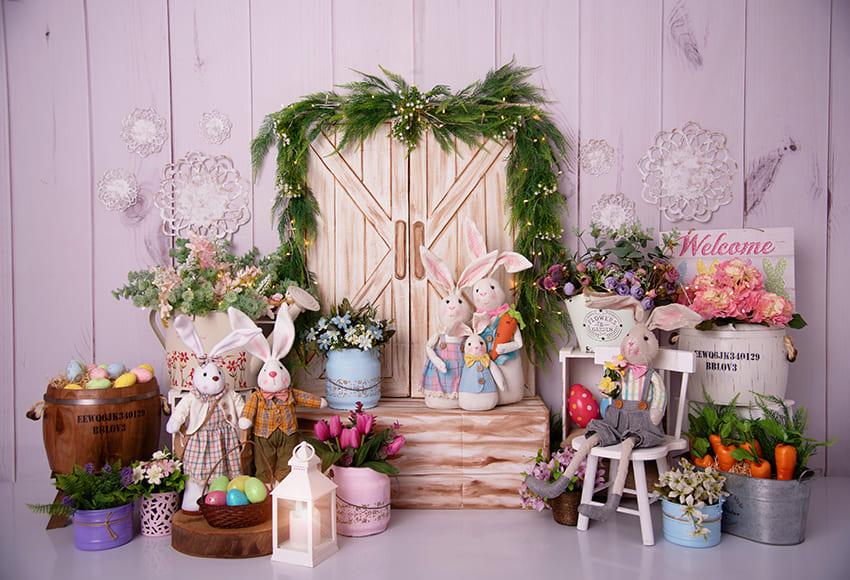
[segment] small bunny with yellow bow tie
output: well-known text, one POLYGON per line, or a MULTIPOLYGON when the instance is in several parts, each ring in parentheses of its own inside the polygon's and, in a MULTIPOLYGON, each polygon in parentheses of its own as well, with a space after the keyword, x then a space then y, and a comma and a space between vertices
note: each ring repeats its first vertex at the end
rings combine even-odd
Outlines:
POLYGON ((464 361, 462 368, 458 396, 458 402, 461 409, 473 411, 485 411, 495 408, 499 401, 499 392, 505 390, 505 378, 498 364, 494 363, 490 357, 488 344, 485 339, 467 326, 468 335, 464 344, 464 361))

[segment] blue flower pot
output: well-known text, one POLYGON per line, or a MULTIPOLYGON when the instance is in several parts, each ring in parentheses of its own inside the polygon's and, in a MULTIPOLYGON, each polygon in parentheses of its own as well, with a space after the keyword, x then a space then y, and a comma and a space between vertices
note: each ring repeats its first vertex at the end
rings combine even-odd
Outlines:
POLYGON ((134 531, 133 513, 135 503, 131 502, 122 506, 107 509, 93 510, 78 510, 73 514, 75 546, 79 549, 89 551, 104 550, 124 545, 132 539, 134 531))
POLYGON ((684 506, 674 503, 662 498, 663 530, 665 539, 672 543, 686 547, 701 548, 713 547, 720 543, 721 537, 722 501, 715 505, 706 506, 699 510, 706 516, 703 522, 709 533, 707 539, 701 536, 693 536, 694 526, 691 520, 683 511, 684 506))
POLYGON ((330 408, 336 409, 351 410, 356 409, 356 403, 361 402, 364 409, 376 406, 381 396, 380 384, 382 380, 381 363, 378 351, 374 350, 363 351, 358 349, 329 350, 325 367, 326 385, 326 399, 330 408))

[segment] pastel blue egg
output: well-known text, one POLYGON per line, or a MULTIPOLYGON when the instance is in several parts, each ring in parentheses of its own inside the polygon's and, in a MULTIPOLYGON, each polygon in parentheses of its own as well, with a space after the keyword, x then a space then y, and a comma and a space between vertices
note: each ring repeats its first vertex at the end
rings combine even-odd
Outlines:
POLYGON ((226 499, 226 504, 229 506, 236 506, 247 505, 250 503, 246 495, 241 491, 237 489, 232 489, 227 492, 226 499))
POLYGON ((115 379, 126 371, 126 367, 121 363, 114 363, 107 365, 106 369, 109 377, 115 379))
POLYGON ((71 383, 76 382, 80 380, 83 376, 85 370, 83 364, 78 360, 71 360, 68 364, 66 368, 66 376, 71 383))

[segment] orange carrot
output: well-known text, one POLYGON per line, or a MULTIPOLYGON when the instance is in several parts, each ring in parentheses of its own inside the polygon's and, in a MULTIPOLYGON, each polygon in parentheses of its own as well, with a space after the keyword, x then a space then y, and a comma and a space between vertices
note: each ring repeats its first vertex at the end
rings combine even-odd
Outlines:
POLYGON ((713 460, 711 454, 707 454, 701 458, 695 458, 692 454, 692 461, 694 465, 706 468, 712 466, 713 460))
POLYGON ((741 445, 741 448, 745 449, 751 454, 757 457, 761 458, 761 448, 759 442, 754 440, 751 445, 751 442, 746 442, 741 445))
POLYGON ((718 449, 722 447, 722 440, 719 434, 711 434, 708 438, 716 457, 718 454, 718 449))
POLYGON ((777 480, 791 480, 796 466, 797 456, 797 450, 793 445, 780 444, 775 446, 775 457, 777 480))
POLYGON ((516 310, 512 307, 500 316, 498 325, 495 334, 490 354, 491 360, 496 360, 499 355, 496 348, 500 344, 506 343, 512 340, 514 333, 521 322, 521 318, 516 310))
POLYGON ((769 462, 763 458, 757 463, 751 460, 746 460, 750 467, 751 476, 755 478, 771 479, 771 466, 769 462))
POLYGON ((718 468, 723 471, 728 471, 735 465, 736 461, 735 459, 731 457, 731 453, 737 448, 733 445, 725 446, 721 445, 717 447, 716 453, 718 468))

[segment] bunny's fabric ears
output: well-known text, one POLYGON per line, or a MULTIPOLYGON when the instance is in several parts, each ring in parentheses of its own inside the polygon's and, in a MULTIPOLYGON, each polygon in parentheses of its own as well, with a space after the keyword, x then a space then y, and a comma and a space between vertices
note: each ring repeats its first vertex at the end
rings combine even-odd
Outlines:
MULTIPOLYGON (((466 235, 467 247, 472 258, 477 259, 487 254, 486 241, 473 220, 466 215, 463 219, 463 228, 466 235)), ((500 266, 504 266, 507 273, 515 273, 532 267, 533 265, 529 260, 517 252, 507 251, 497 252, 497 257, 492 269, 494 270, 500 266)))
MULTIPOLYGON (((653 308, 645 324, 649 330, 658 329, 668 331, 694 326, 702 321, 702 317, 697 313, 686 306, 679 304, 671 304, 653 308)), ((633 309, 635 319, 638 324, 643 323, 646 316, 642 303, 631 296, 610 295, 612 296, 594 296, 589 298, 586 303, 588 307, 602 309, 633 309)))
MULTIPOLYGON (((272 360, 278 360, 289 353, 295 338, 295 330, 293 320, 287 310, 281 309, 276 317, 271 346, 262 334, 254 334, 245 345, 246 351, 265 362, 272 360)), ((250 331, 254 328, 259 333, 260 329, 256 325, 249 317, 237 309, 231 308, 228 312, 231 327, 239 330, 250 331)))
MULTIPOLYGON (((199 361, 203 363, 218 357, 226 351, 244 346, 262 332, 258 327, 234 329, 210 349, 207 353, 191 319, 183 313, 175 318, 173 323, 176 332, 187 347, 194 352, 199 361)), ((227 310, 230 317, 232 310, 242 315, 246 316, 240 311, 232 307, 227 310)))

